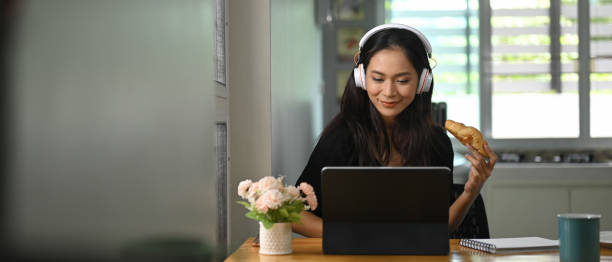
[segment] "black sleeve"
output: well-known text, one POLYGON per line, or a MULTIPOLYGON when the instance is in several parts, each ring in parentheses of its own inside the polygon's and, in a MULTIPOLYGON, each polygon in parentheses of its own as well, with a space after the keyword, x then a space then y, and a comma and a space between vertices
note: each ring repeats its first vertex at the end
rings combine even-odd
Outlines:
POLYGON ((432 166, 443 166, 448 167, 453 173, 454 163, 453 165, 454 157, 454 153, 451 141, 447 134, 445 130, 441 128, 437 128, 434 138, 435 142, 431 144, 435 145, 434 147, 432 161, 432 166))
POLYGON ((352 139, 346 127, 340 126, 325 136, 320 138, 311 155, 309 160, 302 173, 296 182, 296 186, 303 182, 310 184, 314 190, 318 201, 318 205, 317 209, 310 212, 322 218, 322 211, 323 203, 321 195, 321 169, 326 166, 350 166, 353 153, 352 139))

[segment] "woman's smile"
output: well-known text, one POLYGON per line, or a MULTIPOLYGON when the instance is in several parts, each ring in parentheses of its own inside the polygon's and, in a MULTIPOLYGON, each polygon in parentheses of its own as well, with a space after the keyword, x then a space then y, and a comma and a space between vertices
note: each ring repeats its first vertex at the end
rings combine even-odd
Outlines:
POLYGON ((383 106, 387 108, 391 108, 398 104, 400 102, 398 101, 380 101, 383 106))

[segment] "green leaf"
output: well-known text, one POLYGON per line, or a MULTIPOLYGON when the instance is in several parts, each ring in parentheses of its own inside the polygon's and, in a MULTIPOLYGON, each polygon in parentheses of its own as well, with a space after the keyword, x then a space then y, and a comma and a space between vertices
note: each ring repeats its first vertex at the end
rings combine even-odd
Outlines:
POLYGON ((266 219, 261 221, 264 226, 267 229, 269 229, 275 224, 270 221, 266 219))
POLYGON ((289 218, 293 220, 294 219, 301 220, 302 216, 298 214, 294 213, 292 213, 289 218))
POLYGON ((266 212, 265 217, 268 221, 275 222, 276 222, 276 218, 278 213, 278 211, 270 209, 269 209, 267 213, 266 212))
POLYGON ((298 212, 302 211, 304 208, 304 203, 301 201, 295 201, 292 203, 292 207, 298 212))
POLYGON ((293 201, 291 204, 292 209, 297 210, 295 211, 299 210, 302 210, 304 207, 304 205, 302 201, 293 201))
POLYGON ((290 217, 289 216, 289 215, 288 211, 284 208, 280 208, 279 211, 280 215, 284 218, 290 217))
POLYGON ((249 212, 248 212, 244 215, 248 218, 256 220, 260 220, 257 218, 259 217, 256 211, 251 211, 249 212))
POLYGON ((251 206, 248 202, 244 201, 236 201, 237 203, 242 205, 246 208, 250 210, 251 208, 251 206))
POLYGON ((267 219, 266 215, 261 213, 257 213, 256 216, 256 220, 262 221, 263 220, 267 219))
POLYGON ((300 215, 296 214, 291 214, 290 218, 289 216, 289 221, 295 223, 302 224, 301 219, 302 217, 300 215))

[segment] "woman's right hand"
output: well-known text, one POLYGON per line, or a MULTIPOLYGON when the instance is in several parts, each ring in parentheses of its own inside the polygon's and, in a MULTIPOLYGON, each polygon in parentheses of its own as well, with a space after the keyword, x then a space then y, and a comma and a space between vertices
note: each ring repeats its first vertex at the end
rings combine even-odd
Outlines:
POLYGON ((492 171, 498 158, 496 154, 485 144, 484 149, 489 156, 489 159, 487 160, 475 149, 469 144, 464 145, 470 150, 471 154, 466 154, 465 156, 467 160, 471 163, 468 180, 465 185, 464 192, 474 198, 478 196, 479 193, 487 179, 491 176, 492 171))
POLYGON ((299 214, 302 216, 301 223, 293 223, 292 226, 293 231, 307 237, 317 238, 321 238, 323 229, 322 223, 322 219, 308 211, 303 211, 299 214))

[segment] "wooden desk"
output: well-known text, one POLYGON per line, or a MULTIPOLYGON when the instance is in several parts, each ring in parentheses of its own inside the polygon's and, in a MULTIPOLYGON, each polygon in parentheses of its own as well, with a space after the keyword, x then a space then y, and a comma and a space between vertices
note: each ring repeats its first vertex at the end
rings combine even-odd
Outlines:
MULTIPOLYGON (((450 240, 450 252, 448 256, 395 256, 385 255, 381 256, 373 255, 324 255, 322 252, 322 238, 293 238, 293 253, 288 255, 259 255, 259 247, 252 247, 251 245, 254 238, 250 238, 243 243, 241 247, 228 257, 225 261, 231 262, 236 261, 426 261, 451 261, 455 262, 466 261, 559 261, 559 251, 524 253, 515 253, 508 255, 497 255, 486 253, 463 247, 458 245, 459 240, 455 239, 450 240)), ((601 261, 612 261, 612 249, 605 248, 601 248, 600 253, 601 257, 601 261)))

